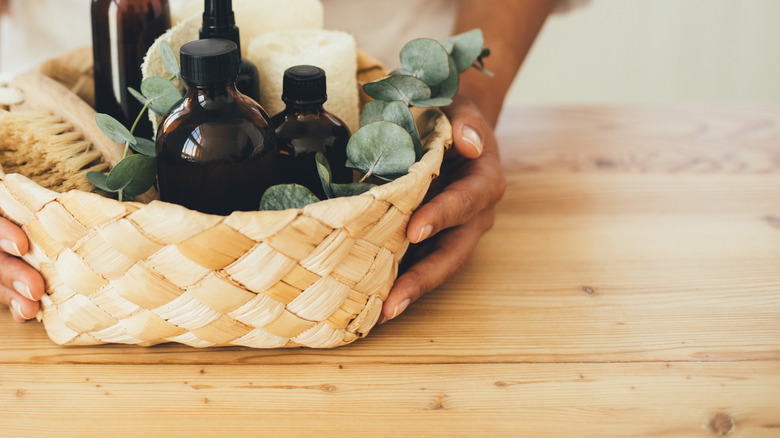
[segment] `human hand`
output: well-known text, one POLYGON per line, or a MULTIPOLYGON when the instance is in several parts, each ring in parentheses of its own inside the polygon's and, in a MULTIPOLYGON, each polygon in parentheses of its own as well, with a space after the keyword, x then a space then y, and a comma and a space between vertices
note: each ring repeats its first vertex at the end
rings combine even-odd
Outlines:
POLYGON ((44 281, 39 272, 19 258, 29 250, 29 243, 26 235, 18 226, 0 216, 0 303, 10 306, 13 317, 18 321, 23 321, 34 318, 38 312, 40 299, 44 293, 44 281))
MULTIPOLYGON (((438 194, 420 207, 411 217, 407 230, 407 237, 413 243, 425 242, 418 247, 409 248, 412 264, 395 282, 383 306, 380 324, 401 314, 410 304, 454 275, 470 257, 482 235, 492 227, 495 216, 495 206, 505 192, 506 182, 501 165, 497 143, 491 127, 474 104, 466 98, 457 97, 452 105, 444 109, 453 126, 454 147, 446 153, 440 177, 435 180, 434 184, 447 184, 438 194)), ((432 184, 431 192, 437 192, 432 184)))

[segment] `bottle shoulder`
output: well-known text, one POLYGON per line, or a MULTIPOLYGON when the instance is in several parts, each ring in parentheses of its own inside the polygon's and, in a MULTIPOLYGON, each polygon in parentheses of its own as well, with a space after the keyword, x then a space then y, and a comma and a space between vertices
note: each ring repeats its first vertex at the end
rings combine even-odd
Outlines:
POLYGON ((350 132, 347 126, 339 119, 330 113, 320 108, 316 109, 304 109, 292 110, 288 109, 271 117, 271 121, 277 133, 286 132, 292 135, 315 135, 319 133, 326 132, 332 135, 344 135, 349 136, 350 132))

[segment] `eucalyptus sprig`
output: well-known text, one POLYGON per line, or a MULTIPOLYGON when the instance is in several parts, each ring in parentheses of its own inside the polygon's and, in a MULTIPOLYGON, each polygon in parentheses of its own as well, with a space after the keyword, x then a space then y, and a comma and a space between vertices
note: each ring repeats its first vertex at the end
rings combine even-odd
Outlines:
MULTIPOLYGON (((401 69, 395 70, 385 77, 364 85, 363 90, 374 100, 366 104, 360 118, 360 128, 351 137, 347 146, 348 167, 355 169, 364 175, 360 182, 351 184, 331 184, 330 179, 330 168, 324 155, 317 154, 317 170, 328 198, 357 195, 370 189, 373 185, 363 182, 372 176, 387 181, 391 181, 407 173, 409 168, 423 155, 421 139, 414 122, 410 107, 430 108, 451 105, 460 85, 460 74, 473 67, 492 77, 492 73, 484 68, 484 59, 491 53, 484 46, 484 38, 481 29, 475 29, 441 41, 425 38, 415 39, 406 44, 400 52, 401 69)), ((319 199, 303 186, 290 184, 275 186, 268 189, 261 200, 260 210, 280 210, 290 208, 300 208, 319 199)))
POLYGON ((161 50, 164 66, 172 76, 169 80, 161 77, 148 77, 141 82, 141 92, 129 87, 129 92, 144 105, 129 130, 112 116, 100 113, 95 115, 96 124, 109 139, 125 145, 123 157, 107 174, 96 172, 87 172, 87 179, 96 187, 107 192, 118 194, 118 200, 131 199, 144 193, 154 186, 157 176, 155 143, 151 140, 134 135, 135 128, 148 109, 159 115, 167 113, 183 96, 172 82, 173 79, 180 79, 180 69, 174 53, 169 43, 162 41, 161 50), (136 153, 130 155, 131 150, 136 153))

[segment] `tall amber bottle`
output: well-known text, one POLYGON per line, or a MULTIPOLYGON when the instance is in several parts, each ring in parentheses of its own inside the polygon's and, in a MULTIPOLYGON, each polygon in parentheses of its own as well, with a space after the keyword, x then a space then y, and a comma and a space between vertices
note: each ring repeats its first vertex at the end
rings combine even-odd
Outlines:
POLYGON ((188 93, 162 120, 156 139, 158 178, 161 199, 206 213, 225 215, 237 210, 248 211, 258 209, 263 192, 273 183, 275 158, 274 151, 275 139, 268 115, 255 101, 238 92, 235 82, 238 75, 240 56, 236 44, 231 41, 219 39, 207 39, 186 43, 180 50, 181 76, 189 87, 188 93))
MULTIPOLYGON (((95 87, 95 105, 98 112, 107 113, 129 127, 143 107, 128 91, 128 87, 139 89, 142 77, 140 67, 146 52, 153 42, 169 28, 171 24, 169 5, 167 0, 93 0, 91 7, 95 87)), ((152 138, 152 127, 147 117, 142 117, 134 134, 148 138, 152 138)))
POLYGON ((295 183, 305 186, 321 199, 325 199, 325 194, 316 167, 315 156, 317 152, 322 152, 326 157, 331 167, 332 181, 336 183, 352 183, 352 169, 346 167, 346 146, 350 137, 350 131, 340 119, 323 109, 323 104, 327 101, 326 78, 325 72, 318 67, 307 65, 298 65, 285 70, 283 81, 283 94, 282 99, 286 104, 286 109, 271 118, 276 133, 277 141, 277 180, 281 183, 295 183))

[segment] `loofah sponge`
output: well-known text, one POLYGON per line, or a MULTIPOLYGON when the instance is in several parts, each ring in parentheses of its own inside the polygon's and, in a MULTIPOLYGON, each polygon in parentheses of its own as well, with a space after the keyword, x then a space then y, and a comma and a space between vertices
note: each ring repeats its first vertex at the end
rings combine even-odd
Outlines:
POLYGON ((285 104, 281 101, 283 74, 286 69, 295 65, 307 64, 317 66, 326 71, 328 100, 324 105, 325 109, 344 121, 353 133, 359 128, 358 84, 355 74, 357 67, 357 51, 354 36, 344 32, 327 30, 289 30, 264 34, 252 40, 247 57, 258 67, 260 78, 261 103, 271 116, 285 109, 285 104))

